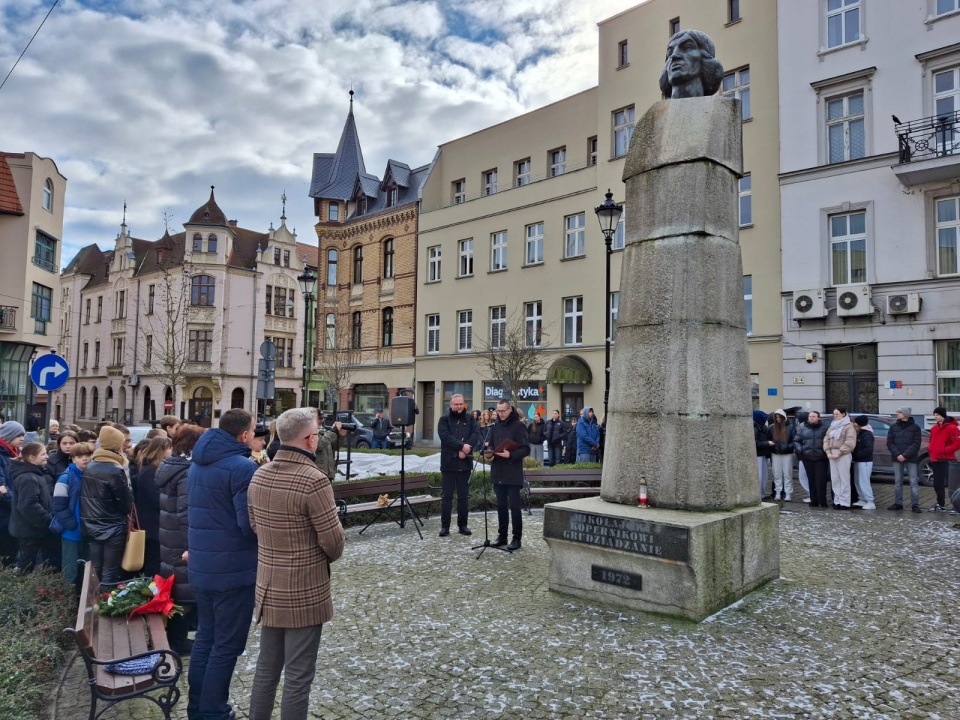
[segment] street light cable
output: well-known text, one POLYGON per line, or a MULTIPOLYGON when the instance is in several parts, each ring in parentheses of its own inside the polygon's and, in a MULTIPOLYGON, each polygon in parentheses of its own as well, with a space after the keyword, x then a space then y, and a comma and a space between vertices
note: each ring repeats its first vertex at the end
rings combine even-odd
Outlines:
POLYGON ((44 17, 37 29, 24 48, 3 80, 0 84, 0 91, 15 69, 26 52, 52 12, 60 0, 54 0, 53 4, 44 17))

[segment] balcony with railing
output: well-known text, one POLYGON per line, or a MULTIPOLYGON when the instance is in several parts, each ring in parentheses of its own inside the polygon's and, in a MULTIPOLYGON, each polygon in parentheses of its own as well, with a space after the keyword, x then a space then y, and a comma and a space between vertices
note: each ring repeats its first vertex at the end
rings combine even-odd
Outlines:
POLYGON ((58 267, 53 261, 41 255, 34 255, 32 259, 33 264, 51 273, 58 273, 58 267))
POLYGON ((16 315, 18 308, 15 306, 0 306, 0 332, 14 332, 17 330, 16 323, 16 315))
POLYGON ((900 123, 894 116, 898 141, 899 163, 892 169, 905 187, 960 178, 960 110, 911 121, 900 123))

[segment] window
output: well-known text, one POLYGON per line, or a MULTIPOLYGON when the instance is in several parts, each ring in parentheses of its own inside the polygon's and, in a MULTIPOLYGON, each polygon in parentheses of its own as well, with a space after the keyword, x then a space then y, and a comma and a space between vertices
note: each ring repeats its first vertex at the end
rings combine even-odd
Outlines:
POLYGON ((466 352, 472 350, 472 310, 458 311, 458 352, 466 352))
POLYGON ((669 27, 670 37, 671 37, 680 31, 680 18, 676 17, 669 21, 669 27))
POLYGON ((724 97, 739 99, 741 102, 741 115, 743 121, 752 118, 750 88, 750 71, 748 66, 725 74, 722 79, 721 94, 724 97))
POLYGON ((610 318, 610 339, 612 343, 616 340, 619 303, 619 291, 613 291, 610 296, 610 304, 609 308, 610 318))
POLYGON ((51 237, 38 230, 35 239, 35 251, 33 259, 33 264, 49 272, 56 273, 58 270, 56 264, 56 241, 51 237))
POLYGON ((364 214, 367 210, 367 197, 364 195, 360 195, 356 200, 356 215, 360 215, 364 214))
POLYGON ((429 354, 437 354, 440 350, 440 314, 427 315, 427 325, 426 352, 429 354))
POLYGON ((936 200, 937 269, 938 275, 951 275, 960 273, 960 266, 958 266, 958 235, 960 235, 960 196, 936 200))
POLYGON ((564 312, 563 345, 580 345, 582 341, 583 317, 583 299, 581 295, 577 297, 564 298, 563 303, 564 312))
POLYGON ((635 123, 635 110, 634 105, 614 112, 613 115, 613 129, 614 135, 613 139, 614 153, 614 157, 622 157, 627 154, 635 123))
POLYGON ((428 248, 427 282, 439 282, 441 279, 441 246, 433 246, 428 248))
POLYGON ((581 257, 585 255, 585 213, 565 217, 565 258, 581 257))
POLYGON ((122 319, 126 317, 125 307, 126 303, 126 290, 121 290, 116 293, 115 302, 115 319, 122 319))
POLYGON ((626 208, 624 207, 622 211, 616 228, 614 234, 611 246, 613 250, 622 250, 625 246, 625 224, 626 208))
POLYGON ((388 189, 387 194, 387 207, 395 206, 398 202, 399 193, 398 188, 394 186, 388 189))
POLYGON ((156 293, 156 285, 154 284, 148 285, 147 315, 152 315, 154 312, 156 293))
POLYGON ((283 267, 290 267, 290 250, 283 250, 283 267))
POLYGON ((752 276, 743 276, 743 286, 745 310, 746 332, 748 336, 752 335, 752 276))
POLYGON ((618 43, 618 54, 617 56, 618 68, 624 67, 629 64, 628 42, 627 40, 623 40, 618 43))
POLYGON ((94 346, 94 361, 93 368, 95 369, 99 368, 100 354, 100 345, 101 345, 100 341, 95 341, 94 346))
POLYGON ((92 392, 92 401, 91 416, 95 418, 99 417, 99 390, 95 387, 92 392))
POLYGON ((267 314, 271 314, 278 317, 286 317, 287 313, 287 291, 285 288, 275 287, 273 289, 273 306, 272 311, 268 305, 267 314))
POLYGON ((564 147, 553 150, 548 153, 550 172, 550 176, 554 177, 565 173, 566 167, 566 149, 564 147))
POLYGON ((215 278, 205 275, 199 275, 191 278, 191 304, 195 306, 213 306, 215 298, 215 278))
POLYGON ((218 245, 218 240, 216 234, 209 234, 207 241, 207 253, 217 253, 218 245))
POLYGON ((741 18, 740 9, 740 0, 728 0, 728 22, 735 22, 741 18))
POLYGON ((86 416, 87 395, 87 391, 85 387, 80 388, 80 399, 79 416, 82 417, 86 416))
POLYGON ((192 238, 193 244, 192 248, 194 252, 202 252, 202 235, 198 233, 195 233, 192 238))
POLYGON ((960 7, 960 2, 957 0, 936 0, 936 15, 941 15, 957 11, 960 7))
POLYGON ((960 129, 956 122, 957 117, 956 113, 960 110, 960 68, 955 67, 934 73, 934 111, 936 117, 954 118, 954 122, 940 129, 937 135, 938 150, 946 154, 951 154, 955 152, 957 139, 960 139, 960 129))
POLYGON ((53 289, 34 282, 32 288, 31 311, 31 316, 35 321, 34 333, 38 334, 46 334, 46 325, 51 319, 51 310, 53 289))
POLYGON ((830 216, 829 226, 831 249, 832 277, 834 286, 866 282, 866 212, 858 212, 847 214, 830 216))
POLYGON ((588 138, 587 149, 588 165, 593 166, 597 165, 598 142, 598 138, 595 136, 588 138))
POLYGON ((337 273, 338 251, 332 249, 327 252, 327 271, 326 284, 331 287, 337 287, 337 273))
POLYGON ((543 248, 544 240, 544 224, 541 222, 526 226, 526 239, 525 246, 526 250, 525 265, 541 264, 544 260, 544 252, 543 248))
POLYGON ((828 163, 835 163, 865 157, 864 94, 860 91, 847 96, 828 100, 826 105, 827 115, 826 121, 827 125, 828 163))
POLYGON ((540 347, 542 340, 542 301, 533 301, 524 304, 525 326, 525 342, 527 347, 540 347))
POLYGON ((266 287, 265 300, 266 300, 265 309, 265 314, 270 315, 272 314, 273 292, 273 287, 269 283, 266 287))
POLYGON ((750 174, 745 174, 738 182, 739 206, 739 223, 740 227, 752 225, 752 201, 751 188, 752 182, 750 174))
POLYGON ((381 345, 384 347, 390 347, 393 343, 393 333, 394 323, 393 319, 394 313, 393 308, 387 307, 382 310, 381 326, 382 328, 382 340, 381 345))
POLYGON ((505 230, 491 234, 491 271, 507 270, 507 254, 508 232, 505 230))
POLYGON ((87 298, 85 302, 85 324, 90 324, 91 308, 91 299, 87 298))
POLYGON ((205 363, 211 361, 212 339, 212 331, 208 330, 190 330, 188 338, 188 360, 191 362, 201 362, 205 363))
POLYGON ((42 208, 52 212, 53 208, 53 192, 54 190, 52 180, 47 178, 44 183, 42 201, 42 208))
POLYGON ((495 306, 490 308, 490 319, 489 346, 492 348, 500 348, 505 344, 506 336, 506 306, 495 306))
POLYGON ((330 202, 328 206, 328 221, 335 222, 339 221, 339 204, 335 202, 330 202))
POLYGON ((861 37, 860 24, 861 20, 860 5, 860 0, 826 0, 826 15, 827 47, 832 48, 858 41, 861 37))
POLYGON ((465 178, 452 182, 453 204, 459 204, 464 203, 466 199, 466 183, 465 178))
POLYGON ((938 405, 942 406, 951 414, 960 414, 960 340, 944 340, 935 342, 936 358, 937 386, 937 397, 938 405))
POLYGON ((352 349, 360 349, 362 345, 362 316, 360 311, 354 311, 351 316, 351 345, 352 349))
POLYGON ((153 335, 147 335, 146 338, 145 360, 145 364, 148 368, 152 364, 153 344, 153 335))
POLYGON ((521 160, 515 163, 515 184, 517 187, 529 184, 531 180, 531 167, 530 160, 528 157, 527 159, 521 160))
POLYGON ((119 366, 123 364, 123 360, 124 338, 114 338, 113 355, 113 366, 119 366))
POLYGON ((274 264, 279 266, 281 262, 281 251, 279 247, 275 247, 274 252, 274 264))
POLYGON ((353 248, 353 284, 358 285, 363 283, 363 248, 360 244, 353 248))
POLYGON ((459 277, 463 277, 472 276, 474 271, 473 267, 474 259, 473 238, 459 241, 459 277))
POLYGON ((97 297, 97 313, 96 322, 98 323, 102 321, 103 299, 103 295, 97 297))
POLYGON ((333 350, 336 346, 336 321, 335 314, 329 312, 325 317, 325 326, 326 330, 325 341, 325 350, 333 350))
POLYGON ((488 196, 497 193, 497 169, 492 169, 483 173, 484 195, 488 196))
POLYGON ((82 369, 86 369, 88 364, 89 350, 89 346, 88 342, 83 342, 83 354, 82 369))
POLYGON ((394 268, 394 261, 395 257, 394 246, 394 238, 387 238, 383 244, 383 277, 387 279, 393 278, 395 273, 394 268))

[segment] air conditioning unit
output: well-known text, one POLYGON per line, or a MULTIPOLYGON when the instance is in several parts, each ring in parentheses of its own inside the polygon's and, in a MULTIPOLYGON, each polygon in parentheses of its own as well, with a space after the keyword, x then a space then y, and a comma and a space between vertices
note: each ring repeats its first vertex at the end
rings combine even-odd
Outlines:
POLYGON ((139 382, 139 376, 136 374, 131 374, 128 379, 128 385, 132 387, 138 386, 139 382))
POLYGON ((870 286, 866 284, 843 286, 837 289, 837 313, 839 317, 862 316, 870 315, 873 311, 870 286))
POLYGON ((895 294, 887 296, 887 312, 890 314, 914 314, 919 313, 921 306, 921 299, 919 293, 905 293, 901 294, 895 294))
POLYGON ((798 320, 825 317, 827 312, 824 301, 824 293, 822 289, 795 291, 792 298, 793 316, 793 320, 798 320))

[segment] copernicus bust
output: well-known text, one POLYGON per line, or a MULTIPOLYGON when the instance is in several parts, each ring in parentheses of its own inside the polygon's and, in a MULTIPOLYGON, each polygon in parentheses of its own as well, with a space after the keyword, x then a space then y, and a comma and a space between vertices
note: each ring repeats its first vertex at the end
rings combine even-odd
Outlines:
POLYGON ((665 98, 682 98, 714 95, 719 89, 723 75, 722 63, 715 59, 715 45, 708 35, 696 30, 680 30, 668 42, 664 66, 659 79, 660 88, 665 98))

